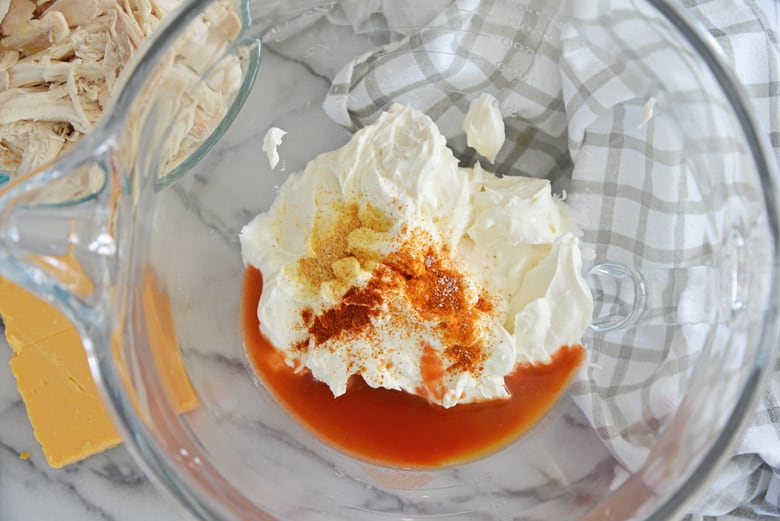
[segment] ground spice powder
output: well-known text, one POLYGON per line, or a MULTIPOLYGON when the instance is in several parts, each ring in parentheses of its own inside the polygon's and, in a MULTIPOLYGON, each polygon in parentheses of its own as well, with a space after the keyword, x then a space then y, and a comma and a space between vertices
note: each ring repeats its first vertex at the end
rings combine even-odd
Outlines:
POLYGON ((377 278, 372 278, 364 288, 352 288, 348 290, 339 304, 324 311, 315 317, 311 318, 311 311, 307 314, 309 321, 302 313, 302 318, 307 325, 309 334, 313 337, 316 345, 320 345, 335 337, 350 333, 356 333, 370 327, 371 318, 378 315, 380 311, 378 307, 383 301, 382 286, 377 278))
POLYGON ((437 356, 444 373, 481 372, 489 353, 479 340, 479 323, 484 314, 492 312, 491 297, 485 293, 474 299, 469 293, 464 274, 457 268, 447 248, 437 245, 427 232, 401 229, 405 238, 396 250, 377 261, 375 256, 367 256, 362 250, 349 248, 348 234, 356 230, 387 231, 387 219, 370 212, 371 218, 362 219, 356 206, 346 206, 341 219, 316 232, 313 247, 315 255, 306 259, 300 266, 302 273, 317 292, 317 286, 336 279, 330 265, 341 258, 354 257, 363 268, 371 266, 371 277, 365 285, 349 287, 337 304, 314 314, 311 309, 304 309, 300 317, 310 337, 294 346, 296 350, 316 349, 334 339, 347 340, 361 336, 369 341, 374 334, 372 319, 382 313, 393 314, 385 318, 395 326, 413 332, 424 324, 437 323, 436 332, 444 349, 439 352, 427 346, 425 350, 427 360, 437 356), (385 306, 389 298, 394 304, 385 306))

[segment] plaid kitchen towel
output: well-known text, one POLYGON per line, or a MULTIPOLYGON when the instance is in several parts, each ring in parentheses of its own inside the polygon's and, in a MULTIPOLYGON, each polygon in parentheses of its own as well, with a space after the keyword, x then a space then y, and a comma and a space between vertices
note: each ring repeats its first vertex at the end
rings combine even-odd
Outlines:
MULTIPOLYGON (((716 40, 751 100, 755 114, 769 136, 776 159, 780 160, 780 46, 777 41, 780 28, 780 4, 774 0, 710 1, 685 0, 684 5, 693 19, 701 23, 716 40)), ((690 516, 691 521, 718 520, 723 521, 780 517, 780 366, 777 366, 770 382, 762 397, 752 422, 736 455, 725 468, 696 507, 696 513, 690 516)))
MULTIPOLYGON (((750 153, 734 135, 738 132, 713 81, 671 27, 654 10, 638 0, 561 1, 439 0, 423 3, 410 0, 354 0, 324 14, 331 24, 350 26, 357 35, 373 35, 365 41, 364 53, 329 75, 331 87, 323 107, 332 119, 353 131, 372 121, 393 102, 409 104, 425 112, 435 121, 460 160, 467 165, 480 158, 466 146, 460 125, 471 101, 484 91, 496 95, 505 118, 507 144, 497 157, 498 173, 551 178, 555 192, 569 191, 572 205, 586 212, 583 241, 595 249, 595 257, 635 268, 650 279, 642 328, 619 328, 590 338, 586 371, 571 387, 573 397, 612 452, 631 471, 644 464, 661 426, 678 409, 693 371, 700 370, 699 356, 730 350, 731 366, 720 364, 714 378, 736 382, 742 360, 738 346, 746 343, 710 315, 717 307, 712 266, 729 260, 712 258, 714 246, 724 244, 735 229, 749 227, 761 212, 761 187, 744 173, 752 171, 750 153), (377 28, 385 35, 384 41, 376 41, 377 28)), ((710 31, 749 94, 780 158, 779 54, 774 31, 778 24, 777 6, 772 0, 714 0, 685 3, 689 16, 710 31)), ((780 373, 765 394, 740 449, 689 517, 693 519, 749 519, 761 514, 780 517, 780 373)), ((609 281, 593 280, 599 298, 620 295, 609 281)), ((628 313, 619 303, 598 310, 603 318, 628 313)), ((724 411, 703 407, 696 411, 697 418, 715 418, 724 411)))

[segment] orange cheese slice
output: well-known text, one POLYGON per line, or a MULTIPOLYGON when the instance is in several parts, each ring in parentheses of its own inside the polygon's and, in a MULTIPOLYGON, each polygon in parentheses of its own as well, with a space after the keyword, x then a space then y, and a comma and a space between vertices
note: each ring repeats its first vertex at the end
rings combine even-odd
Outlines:
POLYGON ((60 467, 119 444, 121 439, 102 403, 90 372, 81 340, 75 329, 65 316, 27 291, 0 278, 0 313, 5 324, 7 340, 13 352, 9 363, 25 405, 37 439, 49 464, 53 467, 60 467))
POLYGON ((23 399, 36 436, 51 467, 60 467, 117 445, 121 442, 121 438, 104 407, 88 368, 80 337, 74 328, 69 328, 32 345, 28 345, 10 359, 10 365, 23 399))
POLYGON ((144 275, 142 303, 150 345, 157 347, 152 352, 154 361, 166 392, 170 401, 175 404, 179 413, 187 412, 199 406, 199 402, 192 386, 181 356, 173 325, 169 298, 160 288, 158 280, 153 271, 147 270, 144 275))
MULTIPOLYGON (((121 438, 103 404, 89 370, 86 354, 77 331, 64 315, 53 307, 21 288, 0 277, 0 313, 5 324, 7 340, 13 352, 9 363, 38 441, 49 464, 53 467, 61 467, 120 444, 121 438)), ((156 279, 145 276, 144 289, 144 312, 151 342, 155 347, 155 363, 171 399, 181 414, 198 406, 198 400, 187 375, 175 337, 167 295, 159 291, 156 279)))
POLYGON ((6 338, 15 355, 19 353, 24 346, 35 344, 49 337, 63 332, 72 327, 68 319, 53 307, 45 304, 31 294, 3 279, 0 279, 0 315, 2 315, 6 330, 6 338))

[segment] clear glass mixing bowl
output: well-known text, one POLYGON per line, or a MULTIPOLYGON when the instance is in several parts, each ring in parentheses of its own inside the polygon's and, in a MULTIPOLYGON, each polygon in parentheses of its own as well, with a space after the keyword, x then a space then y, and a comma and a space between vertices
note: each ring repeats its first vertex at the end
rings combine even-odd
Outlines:
POLYGON ((372 520, 425 518, 475 520, 671 519, 687 510, 738 441, 767 374, 777 336, 777 174, 740 91, 706 36, 663 0, 590 2, 530 0, 415 3, 407 1, 258 1, 230 4, 196 0, 185 3, 138 53, 117 102, 94 131, 57 164, 8 183, 0 193, 0 273, 59 305, 78 326, 94 373, 131 450, 148 475, 196 517, 205 520, 372 520), (422 109, 438 123, 462 163, 474 162, 459 129, 463 109, 483 91, 498 96, 510 140, 495 169, 502 173, 547 176, 587 218, 582 243, 593 253, 585 269, 596 303, 593 323, 584 338, 588 360, 565 396, 534 429, 497 453, 460 466, 432 469, 397 469, 355 460, 320 441, 280 409, 249 368, 243 347, 240 317, 242 267, 238 238, 240 227, 272 203, 276 187, 318 153, 346 143, 351 133, 396 100, 422 109), (167 172, 163 159, 202 82, 217 81, 223 64, 260 55, 255 85, 251 67, 242 67, 245 102, 222 137, 187 174, 167 172), (200 404, 196 409, 180 414, 169 372, 178 352, 200 404), (271 171, 261 149, 263 135, 271 125, 286 129, 281 166, 271 171), (203 42, 192 78, 164 76, 165 65, 203 42), (235 10, 236 31, 207 23, 216 8, 235 10), (61 258, 69 253, 78 260, 78 270, 61 258))

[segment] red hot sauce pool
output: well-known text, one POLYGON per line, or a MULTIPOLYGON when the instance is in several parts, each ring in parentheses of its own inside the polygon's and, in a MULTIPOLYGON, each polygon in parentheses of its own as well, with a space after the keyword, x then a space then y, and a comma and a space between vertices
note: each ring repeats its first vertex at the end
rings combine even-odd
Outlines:
POLYGON ((504 379, 511 398, 471 404, 460 404, 447 409, 431 403, 422 397, 399 391, 371 388, 359 377, 353 376, 344 395, 335 398, 327 385, 317 381, 307 372, 296 374, 284 363, 283 355, 260 333, 257 308, 262 291, 262 274, 252 266, 245 271, 243 293, 242 318, 245 343, 250 361, 267 389, 284 408, 314 434, 342 451, 359 458, 381 464, 406 467, 434 467, 470 460, 501 448, 528 430, 541 419, 559 397, 584 358, 584 348, 580 345, 560 347, 548 365, 520 365, 504 379))

